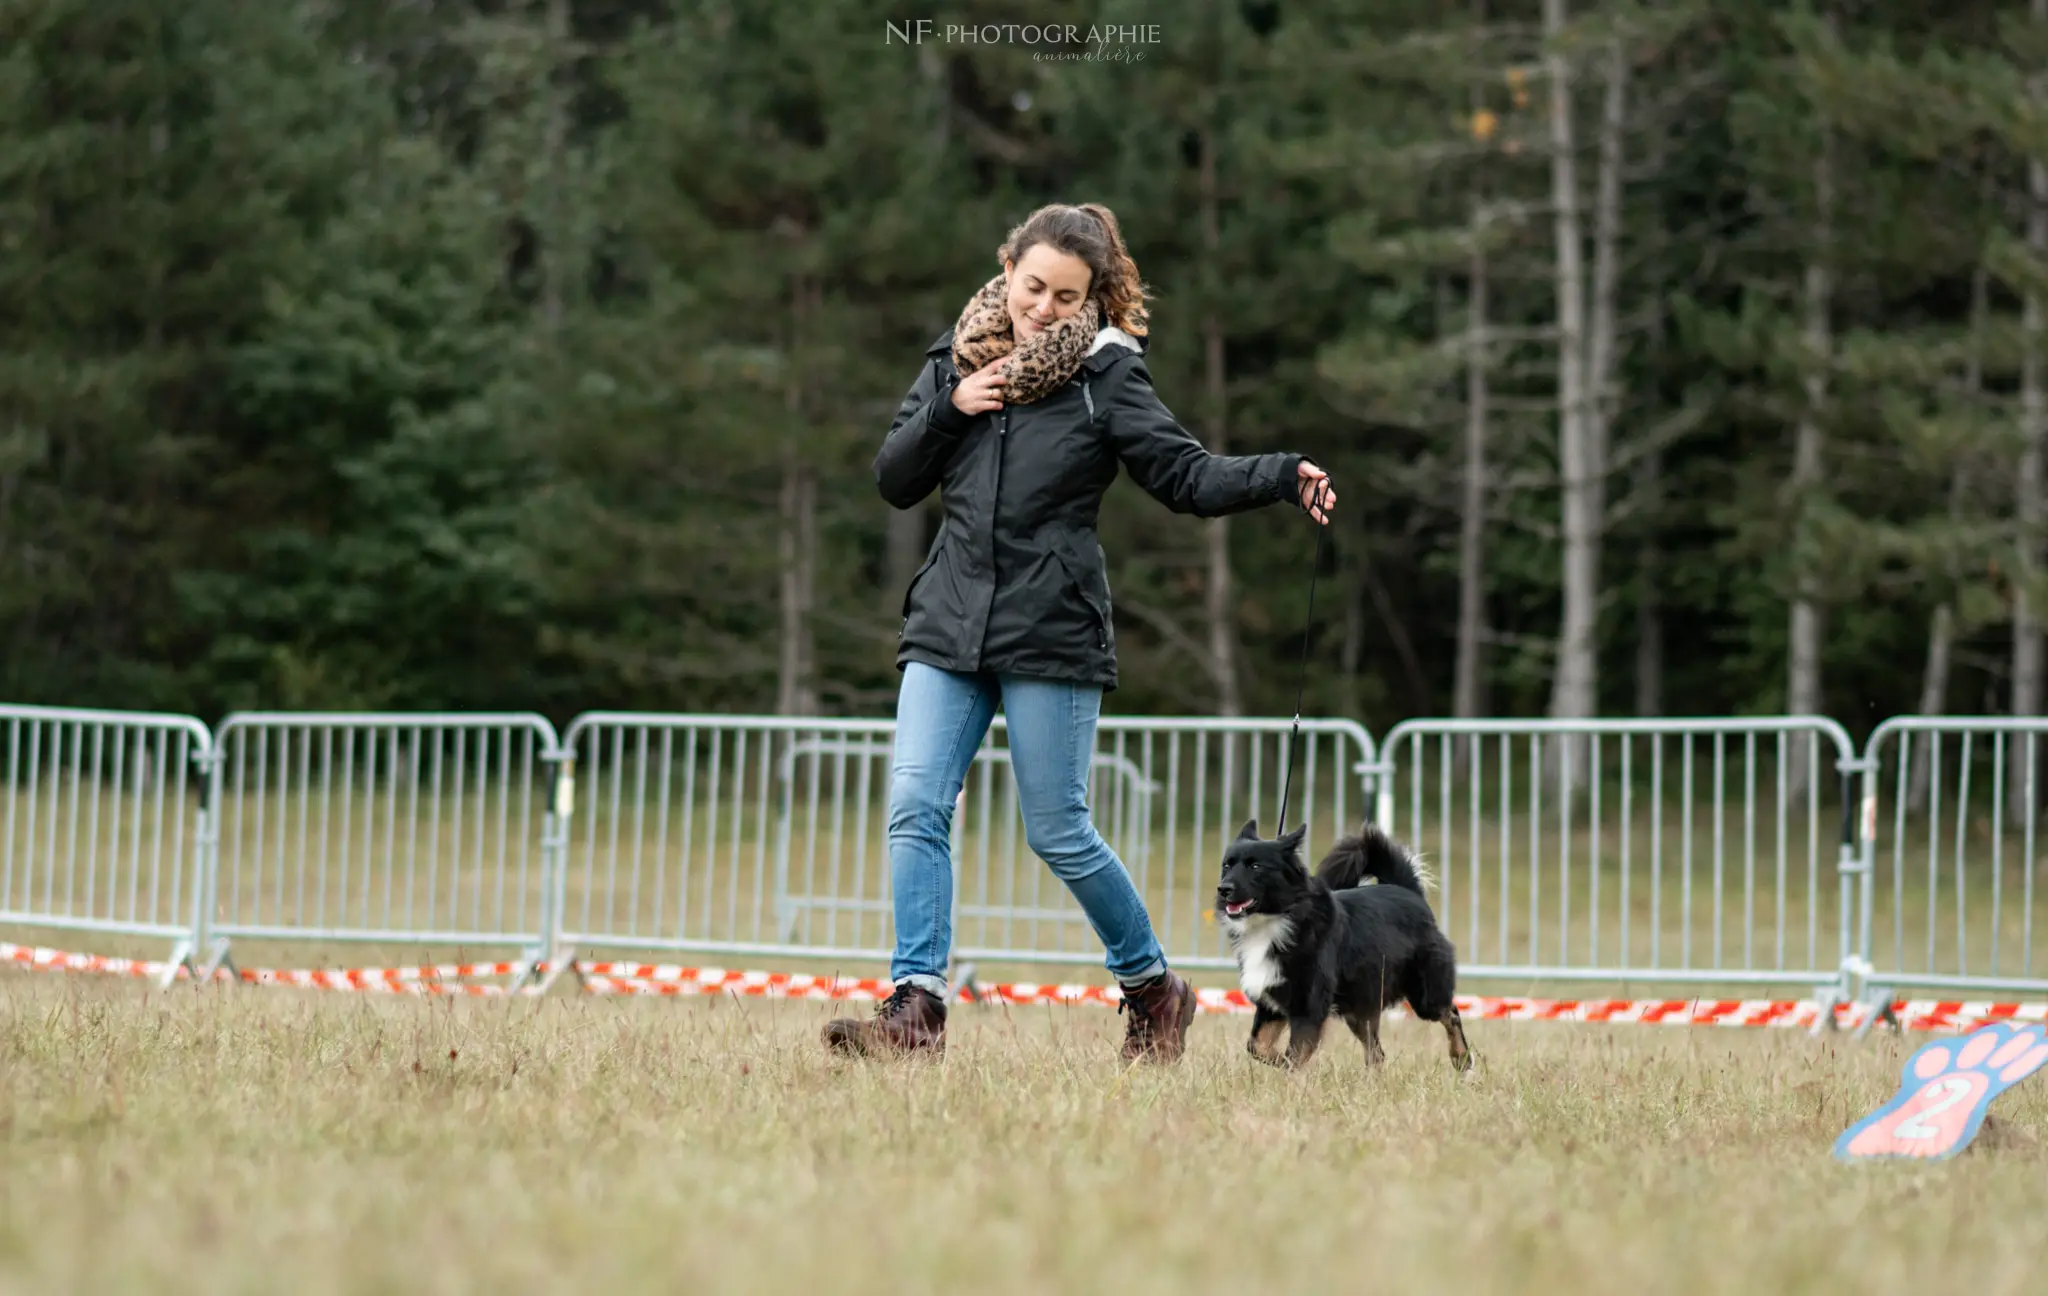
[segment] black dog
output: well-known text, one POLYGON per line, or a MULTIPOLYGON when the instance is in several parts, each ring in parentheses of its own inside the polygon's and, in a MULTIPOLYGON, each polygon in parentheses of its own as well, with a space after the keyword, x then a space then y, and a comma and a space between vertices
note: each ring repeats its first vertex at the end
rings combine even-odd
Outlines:
POLYGON ((1385 1059, 1378 1039, 1381 1010, 1405 999, 1418 1017, 1444 1025, 1454 1069, 1469 1071, 1474 1063, 1454 1001, 1456 966, 1454 948, 1439 927, 1424 896, 1424 883, 1413 855, 1372 824, 1335 844, 1311 876, 1298 857, 1306 828, 1299 828, 1274 841, 1259 840, 1253 819, 1226 850, 1217 894, 1219 915, 1240 966, 1241 986, 1256 1009, 1247 1051, 1263 1062, 1299 1068, 1314 1055, 1328 1017, 1340 1014, 1363 1044, 1369 1065, 1385 1059), (1290 1028, 1285 1055, 1277 1047, 1281 1025, 1290 1028))

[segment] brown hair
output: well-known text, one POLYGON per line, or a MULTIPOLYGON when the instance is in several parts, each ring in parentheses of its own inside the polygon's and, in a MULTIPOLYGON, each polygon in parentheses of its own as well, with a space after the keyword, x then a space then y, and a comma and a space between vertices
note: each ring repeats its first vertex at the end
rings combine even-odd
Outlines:
POLYGON ((1109 207, 1089 202, 1081 205, 1051 204, 1038 209, 1012 231, 997 251, 1000 261, 1019 261, 1031 247, 1043 243, 1082 260, 1091 270, 1090 294, 1101 302, 1104 321, 1140 338, 1148 332, 1147 289, 1123 240, 1117 219, 1109 207))

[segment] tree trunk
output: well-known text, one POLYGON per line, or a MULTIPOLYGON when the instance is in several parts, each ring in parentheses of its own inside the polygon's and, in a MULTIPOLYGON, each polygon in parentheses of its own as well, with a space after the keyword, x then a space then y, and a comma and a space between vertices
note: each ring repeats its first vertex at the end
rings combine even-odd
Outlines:
MULTIPOLYGON (((1636 611, 1637 620, 1634 711, 1638 717, 1654 717, 1664 715, 1664 644, 1662 632, 1661 601, 1662 558, 1659 537, 1653 528, 1644 538, 1638 557, 1639 583, 1636 611)), ((1664 501, 1662 453, 1650 453, 1640 469, 1644 515, 1654 520, 1660 516, 1664 501)))
MULTIPOLYGON (((1598 516, 1585 384, 1588 375, 1582 245, 1573 115, 1572 72, 1566 54, 1557 46, 1567 22, 1565 0, 1543 0, 1544 35, 1550 47, 1545 56, 1550 85, 1549 117, 1556 259, 1555 286, 1558 345, 1559 447, 1563 481, 1562 625, 1558 636, 1550 715, 1558 720, 1591 717, 1596 707, 1596 643, 1598 584, 1598 516)), ((1576 757, 1583 745, 1577 741, 1554 745, 1548 773, 1565 792, 1577 780, 1564 775, 1584 766, 1576 757)))
MULTIPOLYGON (((1952 664, 1952 649, 1955 632, 1955 602, 1963 577, 1960 564, 1953 556, 1946 565, 1947 591, 1931 617, 1928 649, 1918 707, 1919 715, 1939 715, 1945 710, 1952 664)), ((1988 272, 1980 265, 1972 278, 1971 337, 1964 388, 1973 399, 1982 393, 1982 337, 1988 313, 1988 272)), ((1910 773, 1909 807, 1917 812, 1924 806, 1929 788, 1935 734, 1929 733, 1921 735, 1910 773)), ((1950 473, 1948 511, 1952 531, 1960 528, 1967 483, 1966 464, 1959 459, 1950 473)))
MULTIPOLYGON (((1240 689, 1228 518, 1213 518, 1204 523, 1207 577, 1205 608, 1209 662, 1218 714, 1229 717, 1242 716, 1244 707, 1240 689)), ((1212 454, 1228 454, 1228 402, 1224 328, 1219 310, 1211 302, 1205 311, 1202 323, 1205 372, 1209 409, 1206 446, 1212 454)), ((1203 246, 1212 266, 1222 253, 1214 133, 1206 124, 1200 132, 1200 215, 1203 246)))
MULTIPOLYGON (((816 564, 816 469, 805 458, 805 448, 794 436, 785 444, 779 502, 780 615, 781 623, 777 702, 778 715, 816 715, 819 710, 812 636, 816 564)), ((811 286, 800 275, 793 286, 789 355, 800 358, 814 301, 811 286)), ((797 377, 791 380, 786 397, 793 426, 800 425, 806 405, 804 379, 797 377)))
POLYGON ((815 562, 816 470, 799 459, 800 452, 793 447, 786 456, 779 500, 781 577, 781 647, 778 676, 778 715, 817 715, 818 705, 811 637, 811 619, 814 603, 815 562))
POLYGON ((567 70, 570 35, 569 0, 548 0, 547 16, 550 64, 548 73, 549 101, 545 143, 548 226, 542 236, 542 316, 549 334, 558 334, 564 317, 569 248, 567 205, 571 182, 566 170, 566 137, 571 106, 567 70))
MULTIPOLYGON (((1792 482, 1795 533, 1792 549, 1794 593, 1790 610, 1787 711, 1795 715, 1818 715, 1823 710, 1821 656, 1823 617, 1811 535, 1812 497, 1820 486, 1824 434, 1821 417, 1827 395, 1829 361, 1832 353, 1830 251, 1833 234, 1832 140, 1825 140, 1814 164, 1815 200, 1815 241, 1804 275, 1802 341, 1806 355, 1803 382, 1805 400, 1796 430, 1792 482)), ((1803 793, 1810 775, 1807 745, 1794 744, 1790 773, 1790 794, 1803 793)))
MULTIPOLYGON (((900 619, 903 597, 925 555, 929 543, 930 513, 928 506, 902 511, 885 506, 885 576, 878 609, 886 624, 893 625, 900 619)), ((917 54, 918 71, 928 96, 932 135, 931 148, 942 156, 950 146, 952 136, 950 107, 945 80, 946 64, 934 45, 920 45, 917 54)), ((894 645, 885 648, 893 663, 894 645)))
POLYGON ((1483 648, 1486 625, 1485 525, 1488 493, 1487 436, 1488 424, 1488 344, 1486 320, 1489 309, 1486 254, 1476 243, 1472 254, 1466 414, 1459 561, 1459 606, 1454 691, 1454 715, 1461 719, 1480 715, 1484 665, 1483 648))
MULTIPOLYGON (((1486 195, 1483 177, 1475 178, 1471 215, 1471 246, 1468 269, 1466 416, 1459 547, 1459 609, 1454 677, 1453 715, 1462 720, 1481 715, 1484 656, 1486 574, 1487 436, 1489 412, 1489 265, 1483 234, 1486 195)), ((1461 771, 1469 759, 1470 740, 1461 737, 1455 744, 1454 762, 1461 771)), ((1485 104, 1482 90, 1476 77, 1470 92, 1475 117, 1485 104)), ((1484 0, 1474 0, 1474 30, 1484 24, 1484 0)))
MULTIPOLYGON (((1928 652, 1917 711, 1921 715, 1937 715, 1942 713, 1948 686, 1954 628, 1954 607, 1952 601, 1944 600, 1934 610, 1930 622, 1928 652)), ((1909 807, 1916 812, 1924 806, 1930 786, 1930 773, 1934 746, 1939 740, 1936 734, 1922 734, 1914 746, 1908 800, 1909 807)))
POLYGON ((1585 402, 1592 489, 1597 529, 1593 537, 1596 569, 1605 530, 1606 478, 1612 422, 1617 409, 1619 392, 1616 382, 1622 183, 1629 66, 1625 44, 1618 38, 1610 43, 1605 83, 1597 183, 1588 375, 1582 395, 1585 402))
MULTIPOLYGON (((1637 468, 1636 492, 1641 506, 1639 512, 1645 523, 1637 554, 1636 648, 1633 711, 1640 718, 1660 717, 1667 714, 1662 582, 1665 570, 1661 539, 1669 522, 1664 455, 1660 449, 1650 449, 1637 468)), ((1668 305, 1673 289, 1667 282, 1653 288, 1659 302, 1651 359, 1662 362, 1669 354, 1671 327, 1668 305)), ((1669 130, 1659 130, 1651 136, 1650 174, 1661 178, 1667 174, 1673 138, 1669 130)), ((1646 250, 1651 263, 1665 266, 1672 243, 1672 231, 1660 223, 1651 229, 1646 250)), ((1607 425, 1611 432, 1616 412, 1610 404, 1607 425)))
MULTIPOLYGON (((2043 487, 2044 438, 2048 438, 2048 409, 2044 409, 2042 357, 2043 306, 2038 292, 2025 293, 2023 312, 2024 345, 2021 378, 2022 429, 2025 446, 2019 463, 2016 499, 2018 530, 2012 663, 2012 714, 2017 719, 2040 714, 2043 682, 2042 623, 2037 610, 2044 508, 2043 487)), ((2027 245, 2036 260, 2048 255, 2048 170, 2037 157, 2028 159, 2027 245)), ((2033 764, 2027 756, 2037 743, 2015 742, 2011 748, 2010 798, 2015 818, 2023 818, 2035 803, 2027 790, 2033 764)), ((2048 24, 2048 0, 2032 0, 2032 16, 2037 25, 2048 24)), ((2029 97, 2038 104, 2044 97, 2044 77, 2037 75, 2029 80, 2029 97)))
POLYGON ((1594 220, 1594 244, 1589 338, 1586 357, 1587 377, 1579 393, 1585 410, 1581 425, 1586 447, 1583 462, 1582 510, 1587 520, 1583 543, 1588 553, 1577 560, 1585 567, 1584 596, 1593 610, 1586 617, 1586 672, 1589 715, 1597 713, 1597 610, 1601 594, 1599 577, 1607 525, 1607 479, 1612 423, 1619 405, 1615 372, 1618 362, 1618 308, 1623 168, 1629 65, 1625 41, 1618 37, 1609 42, 1602 111, 1594 220))

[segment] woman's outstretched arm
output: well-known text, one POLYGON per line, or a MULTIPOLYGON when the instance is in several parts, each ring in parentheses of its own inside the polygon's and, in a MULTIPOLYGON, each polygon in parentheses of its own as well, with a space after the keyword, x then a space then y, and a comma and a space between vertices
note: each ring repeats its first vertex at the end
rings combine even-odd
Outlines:
POLYGON ((1173 511, 1204 517, 1222 516, 1285 501, 1300 502, 1302 456, 1288 452, 1235 456, 1213 455, 1175 419, 1156 393, 1143 359, 1132 359, 1104 416, 1118 455, 1136 483, 1173 511))

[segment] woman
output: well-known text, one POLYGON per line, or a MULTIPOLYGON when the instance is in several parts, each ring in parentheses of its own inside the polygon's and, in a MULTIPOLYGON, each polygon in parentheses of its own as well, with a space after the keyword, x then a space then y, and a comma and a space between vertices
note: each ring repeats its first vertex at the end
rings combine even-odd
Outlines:
POLYGON ((998 249, 1004 270, 969 300, 955 327, 933 345, 874 462, 881 495, 897 509, 917 508, 938 487, 945 507, 940 533, 905 594, 888 831, 896 934, 891 994, 869 1019, 838 1019, 824 1028, 827 1046, 849 1053, 888 1054, 943 1050, 952 908, 951 820, 966 773, 1001 703, 1028 844, 1072 891, 1106 950, 1128 1011, 1124 1059, 1176 1060, 1197 1006, 1194 989, 1170 969, 1126 869, 1091 823, 1085 792, 1102 694, 1116 686, 1114 635, 1104 557, 1095 533, 1100 501, 1121 464, 1147 492, 1175 511, 1211 518, 1292 498, 1324 525, 1335 497, 1323 471, 1297 454, 1215 457, 1179 424, 1155 394, 1144 361, 1148 319, 1140 277, 1107 207, 1043 206, 998 249))

